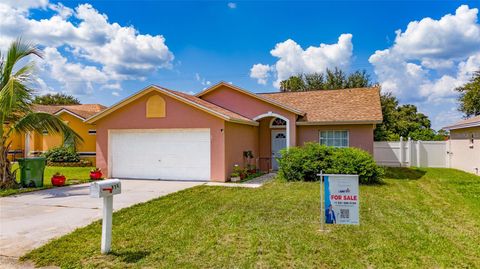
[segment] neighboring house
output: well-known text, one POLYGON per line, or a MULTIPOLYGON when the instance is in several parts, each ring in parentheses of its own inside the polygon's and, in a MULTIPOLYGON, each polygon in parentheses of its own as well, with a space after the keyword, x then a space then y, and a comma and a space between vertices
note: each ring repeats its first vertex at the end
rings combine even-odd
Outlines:
MULTIPOLYGON (((43 112, 56 115, 72 128, 78 134, 85 140, 77 147, 77 151, 83 159, 87 159, 95 161, 96 149, 96 129, 95 125, 85 123, 84 120, 89 117, 105 109, 105 106, 98 104, 84 104, 80 105, 55 106, 45 105, 34 105, 33 110, 37 112, 43 112)), ((15 134, 12 139, 12 143, 10 148, 9 157, 13 159, 26 156, 36 156, 52 148, 64 145, 64 139, 62 135, 56 134, 49 134, 46 130, 43 133, 15 134)))
POLYGON ((382 121, 382 116, 379 92, 378 88, 315 91, 308 92, 256 94, 227 83, 222 82, 194 96, 153 85, 146 88, 86 120, 90 124, 97 124, 97 166, 103 169, 108 177, 160 179, 227 181, 235 163, 243 167, 243 151, 252 150, 258 168, 263 171, 276 170, 278 165, 274 158, 279 156, 279 150, 286 147, 300 146, 309 141, 340 147, 359 147, 373 154, 373 132, 375 125, 382 121))
POLYGON ((450 126, 442 128, 450 131, 450 139, 447 145, 447 151, 448 155, 447 162, 449 162, 449 167, 458 169, 479 175, 480 173, 480 116, 476 116, 465 120, 460 121, 450 126))

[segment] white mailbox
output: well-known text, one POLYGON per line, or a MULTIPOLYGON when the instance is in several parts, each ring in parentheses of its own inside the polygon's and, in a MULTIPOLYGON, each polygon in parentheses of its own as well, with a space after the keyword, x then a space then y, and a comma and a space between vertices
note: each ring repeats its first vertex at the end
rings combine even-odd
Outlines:
POLYGON ((103 207, 102 230, 101 249, 101 253, 104 254, 110 252, 111 245, 112 223, 113 201, 113 196, 121 193, 121 183, 119 179, 111 179, 109 180, 97 181, 90 184, 90 196, 93 198, 103 198, 103 207))
POLYGON ((115 195, 121 193, 121 183, 119 179, 109 179, 111 180, 107 180, 92 182, 90 185, 90 196, 93 198, 101 198, 115 195))

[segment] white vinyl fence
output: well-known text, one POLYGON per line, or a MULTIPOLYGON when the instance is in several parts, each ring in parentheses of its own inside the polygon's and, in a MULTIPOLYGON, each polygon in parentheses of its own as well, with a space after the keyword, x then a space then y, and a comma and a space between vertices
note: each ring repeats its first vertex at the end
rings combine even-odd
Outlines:
POLYGON ((447 160, 447 141, 414 141, 409 138, 409 139, 405 141, 401 137, 400 141, 388 142, 389 141, 374 142, 374 157, 378 165, 397 167, 408 167, 412 166, 421 167, 442 167, 440 168, 448 167, 447 160))

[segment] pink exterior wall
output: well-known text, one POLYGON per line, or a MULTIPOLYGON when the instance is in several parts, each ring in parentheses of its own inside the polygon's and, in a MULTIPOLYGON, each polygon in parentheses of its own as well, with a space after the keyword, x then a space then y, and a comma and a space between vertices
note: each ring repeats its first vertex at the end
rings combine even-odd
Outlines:
POLYGON ((96 122, 97 128, 96 160, 97 166, 103 170, 109 177, 108 168, 108 129, 150 129, 173 128, 210 128, 211 140, 211 176, 213 181, 226 181, 225 164, 225 149, 223 131, 225 127, 224 120, 197 109, 174 99, 156 92, 152 92, 104 117, 96 122), (146 101, 150 95, 159 94, 165 99, 166 105, 166 118, 146 118, 146 101))
POLYGON ((356 147, 367 151, 373 155, 373 146, 374 138, 373 133, 374 129, 374 125, 330 125, 328 126, 297 126, 298 133, 297 136, 298 139, 297 142, 299 146, 303 145, 306 142, 319 142, 319 131, 338 130, 349 130, 349 147, 356 147))
POLYGON ((263 114, 270 112, 276 113, 285 117, 289 120, 290 136, 289 138, 290 142, 290 146, 295 146, 297 141, 296 134, 296 114, 248 95, 225 86, 222 86, 200 97, 201 98, 242 115, 251 119, 263 114))
POLYGON ((271 135, 270 122, 272 119, 272 117, 268 117, 260 120, 259 131, 259 166, 260 170, 264 172, 268 172, 271 168, 271 159, 272 155, 271 146, 271 135))
POLYGON ((233 171, 233 167, 236 163, 241 167, 245 167, 243 156, 243 151, 251 150, 255 158, 251 162, 251 164, 256 165, 255 161, 258 156, 258 148, 259 144, 258 133, 259 132, 258 127, 254 126, 225 122, 225 165, 226 169, 225 171, 227 179, 230 178, 230 175, 233 171))

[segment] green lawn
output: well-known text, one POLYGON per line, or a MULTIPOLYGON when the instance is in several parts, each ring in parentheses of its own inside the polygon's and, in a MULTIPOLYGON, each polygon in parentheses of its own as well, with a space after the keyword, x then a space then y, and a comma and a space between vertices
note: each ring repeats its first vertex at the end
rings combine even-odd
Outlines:
POLYGON ((274 181, 259 189, 233 188, 200 186, 118 211, 114 216, 112 254, 100 255, 101 225, 99 221, 73 232, 27 254, 23 259, 30 259, 40 266, 55 265, 66 268, 144 268, 250 268, 254 267, 267 268, 369 268, 423 268, 480 267, 480 177, 449 169, 388 169, 385 184, 360 187, 361 217, 361 226, 332 226, 329 233, 319 233, 319 183, 287 182, 274 181))
MULTIPOLYGON (((51 179, 52 175, 59 172, 66 176, 67 180, 65 185, 77 184, 87 182, 89 181, 89 171, 94 167, 52 167, 46 166, 44 174, 44 184, 43 188, 30 188, 8 189, 0 189, 0 197, 12 195, 27 192, 48 188, 52 188, 51 179)), ((20 179, 20 172, 18 169, 17 174, 17 181, 21 180, 20 179)), ((15 163, 12 168, 17 169, 19 164, 15 163)))

